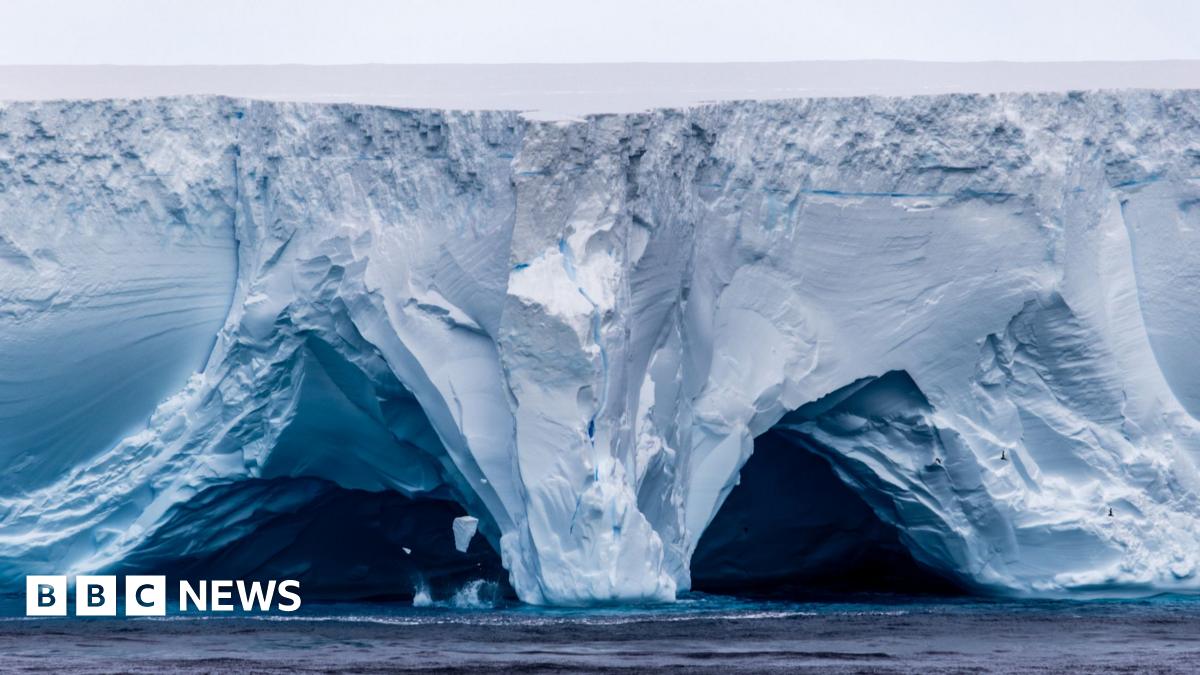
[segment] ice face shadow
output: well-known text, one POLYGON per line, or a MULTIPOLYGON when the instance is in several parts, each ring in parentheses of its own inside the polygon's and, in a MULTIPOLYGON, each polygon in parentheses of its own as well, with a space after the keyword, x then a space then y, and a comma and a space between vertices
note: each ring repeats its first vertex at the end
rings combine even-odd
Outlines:
POLYGON ((299 579, 304 599, 348 601, 370 599, 411 600, 418 589, 426 588, 436 597, 450 595, 469 582, 482 579, 506 590, 507 578, 498 556, 484 536, 474 536, 465 554, 455 549, 452 520, 467 513, 456 502, 438 499, 412 499, 394 491, 371 491, 342 488, 328 481, 311 478, 252 479, 206 489, 176 509, 164 526, 113 570, 121 574, 167 574, 174 579, 299 579))

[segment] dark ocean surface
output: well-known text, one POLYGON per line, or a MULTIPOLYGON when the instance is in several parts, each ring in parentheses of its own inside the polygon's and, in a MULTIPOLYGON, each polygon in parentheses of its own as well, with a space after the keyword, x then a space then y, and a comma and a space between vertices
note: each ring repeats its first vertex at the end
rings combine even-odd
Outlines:
POLYGON ((1175 597, 1114 601, 1000 601, 872 596, 837 602, 750 601, 694 594, 673 605, 580 610, 536 608, 516 605, 496 607, 413 606, 397 603, 307 604, 297 613, 282 615, 178 615, 158 618, 36 619, 22 617, 18 597, 0 601, 0 672, 262 673, 393 672, 638 672, 660 668, 676 672, 750 673, 773 672, 900 673, 1057 672, 1200 673, 1200 599, 1175 597))

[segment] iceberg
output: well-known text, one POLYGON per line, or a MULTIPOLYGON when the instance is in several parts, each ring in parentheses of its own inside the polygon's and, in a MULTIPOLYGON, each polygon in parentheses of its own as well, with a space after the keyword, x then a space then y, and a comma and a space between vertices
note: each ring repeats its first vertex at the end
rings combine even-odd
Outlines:
MULTIPOLYGON (((756 558, 818 568, 871 546, 979 592, 1033 596, 1137 594, 1200 589, 1200 422, 1200 92, 1125 91, 741 101, 551 121, 511 112, 447 111, 203 97, 0 104, 0 578, 174 564, 333 565, 330 548, 295 543, 299 531, 338 533, 340 522, 373 559, 455 568, 459 584, 488 560, 454 558, 470 513, 523 602, 558 605, 672 600, 692 586, 693 554, 713 522, 712 543, 697 555, 716 584, 756 558), (777 453, 806 453, 772 465, 821 477, 785 505, 731 497, 758 438, 771 438, 777 453), (736 522, 781 529, 741 562, 718 544, 740 545, 736 522)), ((388 581, 408 593, 414 580, 388 581)))

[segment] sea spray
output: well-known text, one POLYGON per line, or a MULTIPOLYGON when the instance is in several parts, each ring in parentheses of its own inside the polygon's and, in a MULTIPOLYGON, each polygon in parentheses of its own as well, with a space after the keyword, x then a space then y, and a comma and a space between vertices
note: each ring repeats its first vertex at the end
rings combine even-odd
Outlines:
POLYGON ((432 606, 433 602, 429 587, 426 581, 423 578, 419 577, 414 580, 414 590, 412 603, 414 607, 423 608, 432 606))
POLYGON ((468 582, 455 592, 450 601, 452 607, 462 609, 470 609, 493 608, 497 606, 501 598, 500 586, 496 582, 479 579, 468 582))

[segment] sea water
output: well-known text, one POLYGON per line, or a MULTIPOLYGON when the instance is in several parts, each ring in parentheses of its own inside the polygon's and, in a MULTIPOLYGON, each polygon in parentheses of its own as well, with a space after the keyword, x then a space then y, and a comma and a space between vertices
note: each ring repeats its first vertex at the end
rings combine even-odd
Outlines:
POLYGON ((1195 672, 1200 670, 1200 600, 1168 596, 1134 600, 1028 601, 890 596, 850 596, 836 600, 802 601, 752 600, 692 593, 673 604, 592 608, 539 608, 497 599, 484 588, 465 588, 453 597, 419 608, 409 602, 307 603, 295 614, 176 614, 158 618, 34 619, 16 615, 16 598, 0 602, 7 615, 0 623, 0 670, 161 672, 165 671, 244 672, 300 671, 349 672, 434 669, 444 673, 484 668, 530 672, 573 670, 596 672, 666 668, 688 672, 765 672, 816 669, 835 672, 1195 672))

